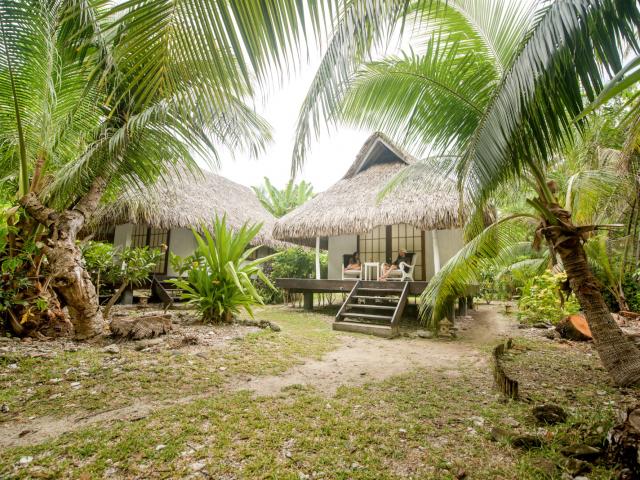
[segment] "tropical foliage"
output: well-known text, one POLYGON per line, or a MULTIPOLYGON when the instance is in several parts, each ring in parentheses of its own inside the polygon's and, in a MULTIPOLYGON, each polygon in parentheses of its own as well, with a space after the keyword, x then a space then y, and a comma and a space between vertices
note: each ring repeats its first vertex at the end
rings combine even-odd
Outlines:
POLYGON ((568 315, 579 312, 579 306, 573 294, 569 295, 568 298, 564 298, 562 291, 562 286, 566 279, 566 273, 554 274, 548 271, 540 275, 530 278, 525 284, 522 293, 522 295, 518 301, 518 317, 520 321, 527 323, 534 323, 541 322, 555 324, 568 315))
POLYGON ((108 283, 112 283, 115 278, 118 267, 115 247, 110 243, 94 241, 81 242, 81 250, 86 267, 92 278, 98 297, 100 293, 101 286, 108 283))
POLYGON ((303 181, 295 184, 292 178, 283 189, 279 189, 274 186, 267 177, 264 177, 264 186, 252 187, 256 195, 263 206, 268 211, 277 218, 282 217, 314 196, 313 187, 310 183, 303 181))
MULTIPOLYGON (((467 246, 442 269, 424 293, 422 315, 436 325, 448 306, 485 267, 495 264, 509 246, 521 240, 509 224, 528 222, 536 249, 544 244, 550 247, 549 262, 562 264, 569 278, 564 288, 573 290, 585 311, 604 365, 619 384, 640 382, 640 354, 608 314, 596 280, 587 263, 583 244, 594 231, 605 228, 597 223, 582 223, 583 219, 572 217, 571 191, 577 180, 564 189, 569 201, 561 197, 564 188, 548 176, 558 161, 556 154, 572 144, 589 122, 582 115, 586 100, 593 101, 604 88, 604 72, 615 73, 622 69, 623 50, 630 48, 636 55, 640 49, 636 39, 640 16, 637 1, 619 2, 612 0, 572 0, 541 3, 479 0, 456 0, 444 2, 406 2, 403 13, 383 8, 378 17, 361 19, 368 28, 357 29, 356 40, 346 40, 344 31, 354 28, 352 18, 345 14, 342 23, 345 30, 337 29, 301 111, 293 168, 299 168, 319 118, 385 131, 420 154, 429 153, 425 161, 409 170, 425 179, 425 189, 437 183, 437 179, 454 175, 468 216, 467 246), (413 33, 419 47, 404 55, 363 62, 381 36, 388 36, 396 15, 401 15, 405 32, 413 33), (508 181, 516 184, 522 198, 527 198, 525 209, 504 217, 483 231, 483 212, 508 181)), ((599 170, 592 173, 580 172, 577 177, 589 184, 588 177, 601 177, 599 170)))
POLYGON ((275 74, 290 71, 301 55, 300 44, 316 40, 309 33, 322 31, 337 12, 335 2, 261 1, 256 2, 195 0, 176 8, 175 2, 139 0, 112 1, 40 0, 5 0, 0 5, 0 173, 2 195, 17 199, 28 214, 17 228, 22 232, 39 231, 35 244, 47 244, 46 254, 51 298, 60 298, 68 306, 78 337, 98 336, 104 330, 95 289, 82 265, 75 239, 102 199, 116 194, 123 185, 135 187, 157 180, 172 169, 180 172, 197 170, 194 153, 216 165, 220 146, 258 153, 270 138, 269 127, 246 103, 255 95, 257 82, 271 81, 275 74))
POLYGON ((107 318, 112 307, 119 299, 128 286, 139 286, 149 279, 152 272, 165 253, 162 249, 143 247, 133 247, 115 248, 112 244, 92 241, 82 243, 81 248, 86 267, 91 275, 99 296, 100 286, 107 284, 118 287, 108 301, 103 311, 103 315, 107 318))
POLYGON ((221 218, 215 218, 211 232, 203 225, 203 234, 193 231, 197 244, 197 249, 193 257, 186 260, 187 264, 181 269, 186 273, 186 277, 171 280, 177 287, 183 290, 182 298, 197 309, 205 322, 227 322, 242 309, 253 316, 252 307, 256 304, 262 304, 263 300, 254 284, 255 279, 259 279, 271 289, 275 288, 261 270, 261 265, 275 257, 277 254, 251 260, 252 254, 258 250, 260 246, 250 247, 262 224, 251 225, 245 224, 235 232, 227 226, 226 217, 221 218))
MULTIPOLYGON (((277 278, 315 278, 315 252, 309 249, 305 249, 301 247, 292 247, 282 251, 275 257, 263 265, 263 272, 271 282, 273 284, 277 278)), ((284 299, 283 290, 274 290, 259 279, 256 284, 259 291, 266 303, 281 303, 284 299)), ((321 278, 327 278, 328 262, 328 256, 327 252, 321 252, 320 257, 320 262, 321 278)))

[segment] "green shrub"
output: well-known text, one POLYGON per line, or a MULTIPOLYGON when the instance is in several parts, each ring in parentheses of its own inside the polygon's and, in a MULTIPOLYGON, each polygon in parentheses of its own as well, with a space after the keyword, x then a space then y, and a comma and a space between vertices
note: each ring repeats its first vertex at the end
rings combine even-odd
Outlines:
POLYGON ((108 243, 91 241, 81 243, 81 249, 86 268, 89 272, 96 287, 107 284, 121 284, 125 282, 134 285, 139 285, 149 278, 151 273, 164 254, 161 249, 145 247, 130 247, 118 248, 108 243))
POLYGON ((46 282, 47 274, 47 264, 43 259, 38 230, 33 230, 26 236, 21 236, 19 229, 14 226, 22 220, 24 213, 22 209, 11 204, 0 201, 0 332, 4 331, 4 321, 8 321, 12 333, 23 334, 25 327, 29 329, 40 324, 43 319, 47 319, 46 313, 50 306, 51 288, 46 282))
POLYGON ((80 246, 86 268, 90 275, 99 295, 101 286, 108 283, 113 283, 117 276, 118 266, 116 260, 115 249, 113 244, 94 241, 82 242, 80 246))
MULTIPOLYGON (((315 251, 298 247, 293 247, 283 251, 272 261, 271 278, 315 278, 315 251)), ((320 259, 322 276, 326 279, 328 261, 326 253, 322 253, 320 259)))
POLYGON ((545 322, 556 323, 567 315, 575 313, 579 311, 579 305, 574 295, 572 294, 564 300, 564 305, 562 305, 560 294, 560 286, 566 279, 566 274, 552 274, 549 270, 543 274, 533 277, 525 284, 522 295, 518 303, 519 310, 518 315, 519 320, 526 323, 545 322))
POLYGON ((89 272, 96 287, 96 293, 100 295, 100 287, 107 284, 119 286, 105 305, 103 315, 108 318, 111 309, 119 299, 129 285, 138 286, 148 279, 151 273, 164 254, 161 249, 145 247, 127 247, 120 249, 108 243, 89 241, 80 245, 86 267, 89 272))
POLYGON ((271 288, 274 288, 259 266, 273 258, 276 254, 254 260, 248 259, 259 247, 250 248, 251 243, 261 228, 261 224, 250 226, 246 224, 235 233, 227 227, 226 218, 215 218, 212 233, 203 228, 204 236, 193 230, 198 246, 194 255, 188 260, 192 263, 183 267, 187 277, 171 280, 175 285, 184 291, 182 297, 197 309, 205 322, 229 321, 234 313, 238 313, 242 307, 253 317, 252 305, 263 304, 263 299, 253 284, 254 278, 260 279, 271 288))
MULTIPOLYGON (((265 304, 278 304, 284 302, 284 294, 283 290, 277 288, 273 288, 260 278, 257 277, 254 284, 265 304)), ((273 263, 275 259, 263 263, 262 267, 262 271, 273 286, 275 278, 273 275, 273 263)))
MULTIPOLYGON (((315 251, 298 247, 292 247, 280 252, 278 256, 269 261, 264 264, 262 269, 267 278, 273 283, 276 278, 315 278, 315 251)), ((256 281, 256 287, 259 291, 265 303, 272 304, 277 303, 281 303, 284 299, 282 290, 275 290, 270 287, 259 279, 256 281)), ((320 260, 321 274, 322 278, 327 278, 328 268, 328 256, 326 252, 320 254, 320 260)))

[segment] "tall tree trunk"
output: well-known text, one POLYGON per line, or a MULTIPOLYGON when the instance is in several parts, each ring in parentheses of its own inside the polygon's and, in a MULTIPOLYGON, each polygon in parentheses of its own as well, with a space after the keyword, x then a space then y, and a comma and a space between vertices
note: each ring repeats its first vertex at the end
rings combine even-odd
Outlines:
POLYGON ((101 313, 97 293, 90 276, 84 265, 81 251, 76 242, 77 236, 88 218, 97 206, 106 184, 104 180, 98 178, 84 197, 71 209, 59 212, 44 206, 34 193, 30 193, 21 200, 22 205, 33 218, 49 229, 49 235, 43 249, 47 258, 52 277, 52 286, 60 298, 62 306, 67 306, 71 320, 74 326, 76 338, 87 339, 95 337, 104 333, 105 322, 101 313))
POLYGON ((625 386, 640 383, 640 351, 631 340, 627 337, 614 320, 602 296, 602 288, 590 269, 583 245, 583 230, 573 224, 570 213, 556 204, 546 205, 556 218, 557 223, 553 224, 544 221, 542 229, 542 233, 549 242, 553 244, 563 263, 571 289, 575 294, 585 315, 593 336, 595 347, 605 368, 618 386, 625 386))

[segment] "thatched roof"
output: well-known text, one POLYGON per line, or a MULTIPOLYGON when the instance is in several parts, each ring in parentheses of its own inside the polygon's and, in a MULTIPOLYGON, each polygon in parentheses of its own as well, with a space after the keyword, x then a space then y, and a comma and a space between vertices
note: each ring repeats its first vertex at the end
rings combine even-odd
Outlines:
POLYGON ((251 189, 218 175, 208 172, 197 174, 184 172, 180 174, 176 173, 148 188, 127 190, 114 201, 101 207, 94 218, 93 225, 98 228, 126 223, 143 224, 158 228, 199 228, 203 222, 210 225, 217 214, 221 217, 226 214, 228 225, 233 229, 239 229, 245 222, 256 223, 262 221, 263 225, 254 243, 264 245, 274 248, 283 248, 291 245, 274 239, 271 234, 276 219, 261 204, 251 189))
POLYGON ((459 214, 459 200, 452 182, 444 180, 438 189, 425 188, 425 182, 415 177, 410 177, 400 186, 379 201, 378 194, 394 177, 409 165, 415 162, 414 158, 396 146, 381 133, 375 133, 367 140, 353 163, 343 178, 327 190, 277 221, 274 230, 274 237, 283 240, 293 240, 317 236, 332 236, 367 232, 376 226, 403 223, 410 224, 424 230, 457 228, 462 224, 459 214))

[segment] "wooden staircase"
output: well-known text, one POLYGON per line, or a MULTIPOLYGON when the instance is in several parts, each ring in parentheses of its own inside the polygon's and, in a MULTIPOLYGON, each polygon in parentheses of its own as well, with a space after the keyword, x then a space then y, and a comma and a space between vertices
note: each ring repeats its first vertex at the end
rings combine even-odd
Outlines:
POLYGON ((391 338, 399 335, 399 323, 406 305, 409 291, 409 282, 373 282, 357 281, 337 314, 333 326, 334 330, 364 333, 387 338, 391 338))

